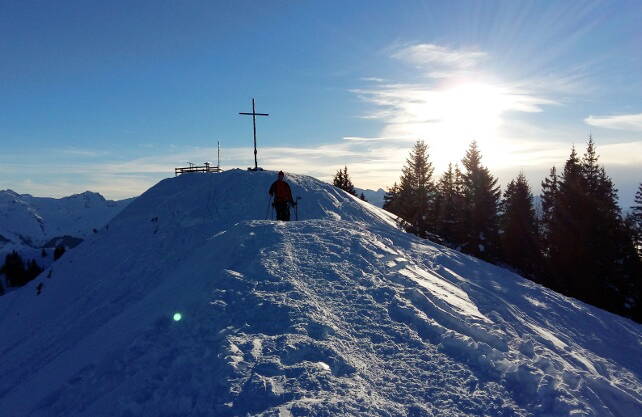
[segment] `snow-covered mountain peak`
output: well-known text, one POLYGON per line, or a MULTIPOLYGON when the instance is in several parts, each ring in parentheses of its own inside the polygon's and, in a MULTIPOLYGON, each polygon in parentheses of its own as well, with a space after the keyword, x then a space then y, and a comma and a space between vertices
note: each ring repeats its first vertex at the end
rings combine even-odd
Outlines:
POLYGON ((68 196, 62 199, 69 200, 76 200, 80 199, 86 202, 99 202, 101 203, 107 200, 99 193, 89 191, 85 191, 85 192, 68 196))
MULTIPOLYGON (((139 197, 119 216, 115 219, 113 227, 117 227, 121 219, 137 218, 141 220, 153 217, 185 227, 201 224, 211 224, 220 227, 248 220, 270 220, 275 218, 268 193, 269 186, 276 180, 276 171, 245 171, 237 169, 214 175, 184 175, 162 181, 139 197)), ((293 196, 298 202, 298 216, 299 220, 320 219, 341 220, 359 222, 394 224, 393 217, 386 212, 361 201, 330 185, 308 176, 288 175, 286 180, 290 185, 293 196)), ((292 220, 297 215, 292 208, 292 220)))
POLYGON ((130 200, 114 201, 108 201, 101 194, 87 191, 83 193, 60 198, 35 197, 29 194, 19 194, 11 190, 1 190, 0 195, 0 234, 17 247, 21 246, 36 247, 44 244, 52 239, 67 235, 82 239, 94 229, 103 226, 124 207, 128 204, 130 200))
POLYGON ((5 199, 14 198, 19 196, 19 194, 14 191, 10 189, 5 189, 7 190, 0 190, 0 199, 5 199))
POLYGON ((372 416, 630 416, 642 414, 642 331, 640 325, 554 293, 500 268, 399 231, 389 214, 312 177, 293 175, 286 177, 299 201, 299 220, 287 223, 272 221, 267 190, 276 173, 234 170, 219 174, 189 174, 161 181, 129 205, 104 228, 61 259, 26 288, 0 297, 0 375, 0 408, 12 416, 238 416, 352 415, 372 416))

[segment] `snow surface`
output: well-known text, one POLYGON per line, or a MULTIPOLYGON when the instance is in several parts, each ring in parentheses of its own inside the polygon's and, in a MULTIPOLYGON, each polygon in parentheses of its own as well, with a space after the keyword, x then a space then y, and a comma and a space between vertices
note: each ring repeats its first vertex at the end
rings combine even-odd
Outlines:
POLYGON ((235 170, 217 174, 190 174, 163 180, 134 201, 97 234, 91 236, 23 289, 0 297, 0 416, 305 416, 642 416, 642 326, 548 290, 508 271, 400 231, 388 213, 311 177, 294 175, 286 177, 299 200, 299 222, 271 221, 267 191, 276 174, 235 170), (38 296, 35 287, 45 285, 38 296))

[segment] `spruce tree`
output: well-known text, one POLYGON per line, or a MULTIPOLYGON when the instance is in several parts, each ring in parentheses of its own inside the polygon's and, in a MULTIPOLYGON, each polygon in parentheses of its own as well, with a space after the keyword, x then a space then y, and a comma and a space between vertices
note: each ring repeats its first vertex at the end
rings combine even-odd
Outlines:
POLYGON ((36 262, 36 261, 32 259, 28 264, 28 265, 25 276, 26 281, 28 282, 36 278, 43 270, 36 262))
POLYGON ((632 236, 621 215, 621 211, 617 203, 617 191, 604 169, 598 165, 598 158, 592 138, 589 138, 584 156, 580 160, 573 146, 561 177, 550 217, 547 245, 549 269, 553 287, 557 290, 592 304, 620 314, 631 316, 638 286, 640 262, 635 253, 632 236))
POLYGON ((4 266, 0 270, 0 272, 5 273, 7 285, 11 287, 18 287, 27 283, 26 271, 22 257, 15 251, 13 251, 6 255, 4 266))
POLYGON ((55 247, 53 257, 54 261, 59 259, 65 252, 66 250, 64 245, 59 245, 55 247))
POLYGON ((398 216, 399 215, 398 210, 398 203, 399 187, 396 182, 392 185, 394 186, 389 187, 384 195, 384 199, 383 208, 384 209, 398 216))
POLYGON ((579 222, 582 212, 582 207, 586 205, 583 201, 585 187, 579 158, 573 145, 571 152, 564 166, 563 172, 557 183, 557 190, 554 195, 553 205, 550 211, 550 218, 547 223, 547 245, 546 252, 549 260, 550 284, 554 289, 568 295, 572 291, 570 279, 575 275, 576 262, 584 258, 584 243, 587 238, 586 233, 581 228, 579 222))
POLYGON ((356 191, 355 193, 354 187, 349 177, 347 166, 344 166, 343 170, 339 169, 335 175, 333 181, 333 185, 351 194, 356 196, 356 191))
POLYGON ((634 204, 631 208, 631 228, 633 233, 635 246, 640 257, 642 258, 642 183, 640 183, 634 199, 634 204))
POLYGON ((500 221, 502 256, 503 261, 514 267, 523 275, 531 279, 535 278, 541 264, 540 252, 538 240, 538 225, 531 191, 525 176, 521 172, 517 178, 511 181, 506 188, 500 207, 501 208, 500 221))
POLYGON ((548 246, 547 242, 549 237, 550 224, 554 206, 559 188, 558 178, 556 168, 554 165, 549 172, 549 176, 541 182, 541 192, 540 197, 541 207, 540 230, 540 238, 544 248, 548 246))
POLYGON ((500 192, 497 180, 491 175, 489 170, 481 164, 481 154, 474 140, 467 151, 462 163, 465 170, 462 175, 463 193, 462 251, 486 260, 493 261, 497 259, 499 255, 498 216, 498 208, 500 192))
POLYGON ((435 188, 432 179, 434 168, 429 160, 428 147, 422 140, 418 140, 411 151, 405 165, 402 169, 395 209, 398 216, 405 221, 406 230, 419 236, 425 238, 429 233, 434 231, 434 215, 432 211, 435 188))
POLYGON ((449 163, 448 168, 441 176, 436 186, 436 191, 434 203, 435 223, 435 233, 452 246, 456 246, 461 243, 461 229, 462 215, 461 210, 463 198, 462 182, 461 173, 458 167, 453 168, 452 163, 449 163))
POLYGON ((365 196, 363 192, 361 192, 359 198, 363 201, 368 202, 368 201, 365 196))

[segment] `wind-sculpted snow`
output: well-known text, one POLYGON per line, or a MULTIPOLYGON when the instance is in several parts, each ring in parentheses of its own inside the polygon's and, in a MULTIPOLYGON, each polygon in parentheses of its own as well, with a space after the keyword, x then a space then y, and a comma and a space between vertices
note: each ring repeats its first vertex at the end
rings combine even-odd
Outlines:
POLYGON ((98 234, 89 238, 24 290, 0 298, 0 416, 332 416, 642 416, 642 330, 640 325, 552 292, 507 271, 399 231, 388 214, 311 177, 289 176, 295 196, 300 196, 300 221, 287 223, 264 219, 270 215, 266 191, 275 173, 234 171, 221 174, 188 175, 163 181, 135 201, 98 234), (41 295, 36 296, 35 286, 44 284, 41 295), (177 311, 183 316, 179 322, 171 319, 177 311))

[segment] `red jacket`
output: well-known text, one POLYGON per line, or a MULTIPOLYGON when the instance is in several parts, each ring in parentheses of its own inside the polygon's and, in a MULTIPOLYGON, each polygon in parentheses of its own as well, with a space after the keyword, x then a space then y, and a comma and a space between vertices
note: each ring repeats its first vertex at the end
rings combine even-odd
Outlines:
POLYGON ((271 186, 269 190, 269 195, 274 196, 274 203, 285 202, 294 202, 289 185, 285 181, 277 180, 271 186))

